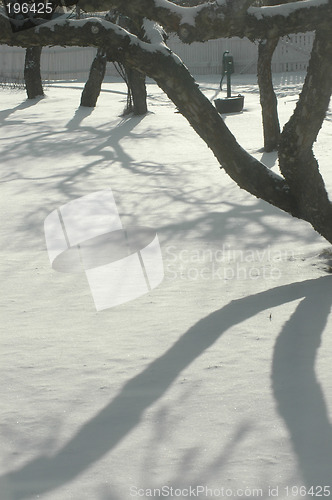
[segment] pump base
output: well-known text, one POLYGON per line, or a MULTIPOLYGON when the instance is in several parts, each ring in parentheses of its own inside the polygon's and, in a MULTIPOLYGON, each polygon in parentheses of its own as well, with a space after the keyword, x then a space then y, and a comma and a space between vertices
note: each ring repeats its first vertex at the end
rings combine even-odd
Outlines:
POLYGON ((216 108, 219 113, 223 114, 227 113, 240 112, 243 110, 244 102, 244 96, 243 96, 239 94, 238 96, 230 97, 223 98, 214 100, 214 103, 216 108))

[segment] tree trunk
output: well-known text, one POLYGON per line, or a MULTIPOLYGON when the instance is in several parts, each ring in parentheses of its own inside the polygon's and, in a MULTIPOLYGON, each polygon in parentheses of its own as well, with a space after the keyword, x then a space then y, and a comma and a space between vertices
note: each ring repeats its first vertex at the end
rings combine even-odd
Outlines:
POLYGON ((81 101, 80 105, 86 107, 95 107, 101 90, 101 86, 105 75, 106 69, 107 60, 105 51, 102 49, 98 49, 96 56, 92 63, 90 70, 89 77, 82 92, 81 101))
POLYGON ((25 63, 24 70, 24 76, 26 88, 27 95, 28 99, 33 99, 40 96, 44 95, 41 76, 40 67, 40 61, 41 57, 42 47, 37 46, 35 47, 31 47, 26 49, 25 63))
POLYGON ((278 38, 271 38, 260 42, 258 48, 258 55, 257 74, 260 93, 260 101, 262 114, 264 141, 264 151, 269 152, 277 150, 280 136, 280 128, 277 109, 277 99, 274 90, 272 80, 272 74, 271 65, 272 57, 279 40, 278 38))
POLYGON ((127 66, 125 68, 129 90, 131 94, 132 100, 132 109, 126 111, 132 111, 134 115, 143 115, 147 113, 147 96, 145 80, 145 75, 127 66))
POLYGON ((326 238, 330 242, 332 242, 332 206, 327 193, 323 179, 319 171, 318 164, 313 154, 312 147, 324 120, 329 104, 332 88, 332 33, 330 29, 322 30, 317 29, 305 82, 300 97, 293 115, 285 126, 280 138, 279 159, 280 169, 296 199, 298 208, 304 218, 310 222, 316 231, 326 238))

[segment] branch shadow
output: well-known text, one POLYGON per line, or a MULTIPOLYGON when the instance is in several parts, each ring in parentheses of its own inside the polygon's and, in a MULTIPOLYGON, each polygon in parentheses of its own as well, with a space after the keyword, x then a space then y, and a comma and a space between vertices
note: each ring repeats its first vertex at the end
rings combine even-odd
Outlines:
MULTIPOLYGON (((36 181, 52 187, 52 191, 61 202, 68 201, 80 196, 88 189, 95 178, 109 186, 112 180, 112 166, 120 166, 130 173, 145 176, 148 182, 140 185, 139 195, 144 199, 146 204, 153 199, 151 192, 155 190, 154 206, 169 212, 169 207, 178 202, 184 204, 183 214, 179 214, 177 218, 186 219, 185 223, 169 224, 159 229, 169 241, 171 231, 175 231, 195 228, 199 224, 202 237, 207 235, 215 241, 224 238, 226 234, 234 234, 234 218, 241 234, 245 234, 248 221, 257 223, 261 236, 264 229, 267 229, 267 238, 261 238, 262 245, 270 244, 278 237, 284 237, 286 228, 268 221, 268 216, 278 213, 278 217, 289 218, 291 217, 259 199, 251 206, 224 202, 222 178, 220 184, 221 190, 214 193, 210 187, 185 185, 181 177, 176 176, 176 164, 165 165, 161 162, 145 161, 136 160, 128 144, 138 141, 144 146, 144 139, 156 138, 166 130, 138 126, 145 117, 127 117, 115 122, 110 130, 109 123, 94 127, 90 125, 88 120, 84 121, 94 110, 90 108, 86 109, 78 108, 63 127, 55 130, 43 120, 38 122, 33 116, 34 127, 22 127, 15 140, 3 148, 2 158, 5 165, 8 159, 11 166, 3 170, 0 183, 16 183, 19 187, 22 181, 36 181), (76 151, 83 161, 74 168, 63 169, 64 160, 69 166, 68 158, 73 158, 76 151), (204 203, 202 211, 206 210, 206 206, 217 209, 206 216, 199 213, 195 223, 192 207, 196 210, 204 203), (36 160, 37 168, 29 161, 27 165, 20 160, 27 155, 36 160), (220 213, 219 208, 226 205, 230 206, 229 211, 220 213), (54 159, 59 161, 59 168, 54 168, 54 159), (52 156, 52 161, 48 166, 48 158, 52 156), (158 197, 161 189, 164 196, 158 197)), ((28 212, 20 225, 19 232, 23 235, 23 229, 29 229, 30 239, 33 231, 44 244, 43 235, 40 239, 40 227, 47 214, 54 208, 50 198, 45 189, 38 212, 28 212)), ((124 205, 124 211, 132 220, 137 212, 136 206, 131 211, 124 205)), ((26 101, 6 113, 34 105, 26 101)), ((24 125, 26 117, 21 118, 17 112, 17 125, 24 125)), ((122 190, 118 196, 119 200, 130 200, 122 190)), ((303 231, 303 242, 308 234, 310 241, 313 233, 303 231)), ((273 160, 271 155, 265 162, 267 166, 272 166, 273 160)), ((134 225, 138 221, 130 220, 134 225)))
MULTIPOLYGON (((164 241, 169 241, 175 233, 189 231, 198 227, 202 238, 209 237, 216 243, 223 241, 227 234, 234 234, 234 224, 240 236, 247 235, 248 222, 257 224, 260 228, 260 245, 268 245, 280 238, 287 237, 285 228, 269 221, 268 216, 278 212, 278 217, 290 218, 289 214, 281 213, 275 208, 260 199, 249 205, 224 201, 219 190, 214 191, 208 186, 184 185, 183 180, 178 176, 174 165, 166 165, 151 160, 143 162, 135 159, 126 141, 137 141, 157 137, 160 132, 143 127, 143 131, 138 127, 145 117, 129 117, 119 120, 112 129, 85 125, 84 121, 94 110, 78 108, 66 124, 65 129, 53 130, 43 120, 36 124, 38 134, 27 129, 13 142, 3 149, 3 161, 10 160, 13 166, 3 169, 0 183, 18 183, 19 187, 22 181, 36 181, 44 186, 51 185, 57 200, 69 201, 82 195, 82 184, 87 191, 97 171, 110 170, 107 187, 112 179, 112 165, 118 165, 134 174, 146 177, 147 183, 141 183, 138 193, 145 201, 148 213, 150 200, 154 207, 169 213, 169 207, 178 202, 183 205, 182 212, 177 215, 174 223, 159 224, 162 219, 152 220, 152 225, 156 224, 164 241), (62 161, 77 151, 84 158, 83 165, 75 168, 62 169, 62 161), (43 167, 35 169, 32 163, 28 166, 20 160, 27 155, 35 159, 43 167), (59 160, 60 169, 48 168, 47 161, 50 155, 59 160), (163 194, 156 202, 151 193, 159 194, 161 189, 163 194), (75 133, 73 137, 67 135, 67 131, 75 133), (209 214, 203 213, 209 204, 209 214), (171 177, 171 184, 164 180, 171 177), (266 238, 261 236, 266 229, 266 238)), ((27 212, 18 223, 16 233, 26 240, 28 230, 30 242, 33 236, 38 238, 44 249, 44 237, 41 231, 44 219, 55 206, 50 197, 40 189, 41 201, 37 210, 27 212)), ((118 203, 124 200, 121 215, 127 218, 133 224, 140 224, 139 218, 143 208, 138 211, 136 207, 128 205, 130 197, 123 190, 118 192, 112 187, 118 198, 118 203)), ((302 241, 313 238, 311 233, 303 232, 302 241)), ((33 104, 26 102, 19 105, 17 109, 25 108, 33 104)), ((23 126, 25 120, 21 119, 18 123, 23 126)))
MULTIPOLYGON (((158 476, 152 477, 151 472, 155 466, 165 454, 165 446, 169 439, 169 431, 165 419, 168 409, 162 408, 158 415, 161 419, 162 423, 157 421, 154 432, 146 448, 147 452, 142 461, 139 489, 146 491, 149 497, 149 491, 154 493, 154 498, 166 498, 172 496, 170 488, 184 492, 184 496, 195 496, 196 485, 206 485, 211 484, 213 479, 216 475, 220 476, 221 472, 233 458, 239 447, 250 431, 251 427, 250 423, 244 422, 238 424, 227 442, 223 444, 221 451, 215 456, 210 457, 206 452, 206 443, 204 442, 197 446, 186 448, 182 451, 181 458, 174 472, 169 475, 166 481, 168 488, 162 488, 158 476), (185 490, 188 489, 188 485, 193 485, 193 490, 192 495, 186 495, 185 490)), ((123 497, 115 489, 114 485, 104 485, 99 488, 100 494, 99 500, 118 500, 123 497)), ((132 485, 129 489, 131 496, 136 496, 137 486, 132 485)), ((177 402, 183 406, 183 400, 177 402)), ((248 497, 246 494, 246 498, 257 498, 252 496, 248 497)), ((201 496, 200 492, 197 492, 197 496, 201 496)))
MULTIPOLYGON (((212 313, 195 324, 171 347, 139 374, 126 383, 119 394, 101 411, 83 426, 79 430, 54 456, 41 455, 24 466, 1 477, 1 481, 10 493, 9 500, 17 500, 51 491, 72 480, 114 448, 139 424, 146 409, 159 400, 182 371, 220 338, 229 328, 246 320, 265 310, 307 296, 301 309, 316 299, 314 315, 310 307, 310 324, 313 330, 320 332, 325 324, 331 300, 328 300, 331 284, 330 277, 319 278, 277 287, 269 290, 232 301, 222 308, 212 313)), ((288 353, 287 327, 282 334, 282 345, 278 341, 274 363, 275 394, 278 399, 282 414, 289 428, 299 460, 307 480, 311 479, 313 474, 309 469, 309 460, 317 458, 319 450, 315 435, 310 437, 301 445, 301 441, 310 424, 303 408, 293 409, 293 400, 278 385, 278 380, 282 375, 280 356, 288 353), (295 426, 295 419, 300 419, 302 430, 295 426), (284 338, 287 345, 284 349, 284 338)), ((331 430, 326 418, 326 409, 323 396, 316 386, 311 366, 312 355, 300 363, 299 368, 293 367, 295 380, 294 389, 306 387, 306 402, 312 397, 315 403, 314 416, 318 418, 316 425, 322 425, 322 430, 319 434, 319 442, 326 452, 326 458, 332 457, 331 430), (327 435, 325 442, 321 443, 323 432, 327 435)), ((309 334, 308 339, 316 350, 317 342, 316 336, 313 343, 309 334)), ((299 311, 291 321, 290 326, 298 321, 299 311)), ((289 357, 289 365, 294 364, 289 357)))
MULTIPOLYGON (((40 96, 33 99, 27 99, 18 105, 12 108, 5 109, 0 111, 0 123, 5 122, 9 116, 13 114, 17 111, 29 108, 37 104, 37 103, 45 98, 44 96, 40 96)), ((16 121, 18 122, 13 122, 16 123, 20 123, 20 121, 16 121)))
MULTIPOLYGON (((69 81, 61 80, 61 84, 57 84, 53 81, 49 82, 50 87, 55 88, 71 90, 73 89, 81 91, 83 90, 85 83, 85 81, 83 81, 81 86, 77 86, 73 85, 72 84, 72 81, 68 80, 69 81), (71 85, 64 85, 67 83, 71 84, 71 85)), ((117 94, 122 96, 126 96, 128 92, 111 89, 107 89, 103 87, 101 89, 101 93, 106 93, 117 94)), ((104 83, 108 83, 110 82, 106 82, 104 83)))
POLYGON ((319 487, 330 484, 331 476, 332 452, 332 429, 322 389, 316 377, 315 370, 315 361, 331 307, 330 287, 326 286, 319 296, 319 310, 317 307, 318 303, 316 289, 304 284, 305 298, 300 302, 291 318, 286 322, 275 344, 272 368, 272 386, 279 413, 286 423, 305 483, 308 489, 313 486, 319 487))

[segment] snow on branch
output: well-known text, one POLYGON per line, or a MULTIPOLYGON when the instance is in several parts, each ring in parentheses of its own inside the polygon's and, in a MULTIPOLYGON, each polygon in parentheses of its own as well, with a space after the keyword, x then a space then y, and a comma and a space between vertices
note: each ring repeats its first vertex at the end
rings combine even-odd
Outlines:
MULTIPOLYGON (((94 3, 89 0, 80 0, 80 6, 85 9, 85 5, 93 10, 109 10, 114 9, 135 21, 147 18, 159 24, 168 32, 177 33, 182 41, 186 43, 191 43, 195 41, 203 41, 223 37, 246 37, 252 40, 263 39, 301 32, 313 31, 319 28, 326 28, 331 26, 332 18, 332 0, 303 0, 282 5, 267 7, 251 7, 252 0, 216 0, 189 7, 178 5, 168 0, 98 0, 94 3)), ((2 21, 5 31, 9 30, 4 25, 2 21)))
POLYGON ((200 11, 209 4, 205 3, 196 6, 188 7, 177 5, 167 0, 154 0, 155 6, 160 9, 164 9, 173 14, 178 18, 179 25, 186 24, 193 26, 195 26, 196 22, 196 18, 200 11))
MULTIPOLYGON (((221 37, 245 36, 252 40, 263 39, 273 36, 282 36, 292 33, 313 31, 320 27, 326 27, 331 24, 332 16, 332 0, 304 0, 283 5, 279 5, 272 7, 250 7, 252 0, 216 0, 190 7, 182 6, 168 0, 121 0, 103 0, 104 7, 117 9, 123 14, 133 19, 139 16, 148 18, 161 24, 167 32, 176 32, 184 42, 189 43, 196 41, 204 41, 221 37)), ((84 3, 91 4, 91 0, 80 0, 80 4, 84 9, 84 3)))
POLYGON ((291 2, 286 4, 280 5, 269 6, 255 7, 250 7, 247 12, 251 15, 253 15, 258 19, 262 19, 265 17, 269 17, 280 16, 287 17, 291 14, 298 11, 298 10, 309 9, 313 7, 318 7, 326 5, 329 3, 329 0, 303 0, 299 2, 291 2))
POLYGON ((142 25, 145 32, 146 37, 152 45, 155 44, 160 46, 160 45, 164 46, 165 44, 166 34, 162 27, 157 23, 146 18, 143 19, 143 23, 142 25))
POLYGON ((159 52, 157 53, 172 57, 178 63, 182 63, 179 57, 174 54, 165 44, 165 33, 161 27, 156 22, 144 19, 143 24, 146 34, 146 41, 142 40, 136 35, 130 32, 126 29, 105 19, 93 17, 78 20, 72 19, 54 19, 34 28, 13 33, 5 16, 0 15, 0 44, 7 44, 11 46, 17 46, 26 48, 36 46, 40 47, 53 45, 91 47, 102 48, 112 55, 112 59, 120 62, 124 61, 126 52, 129 46, 138 46, 146 53, 159 52))

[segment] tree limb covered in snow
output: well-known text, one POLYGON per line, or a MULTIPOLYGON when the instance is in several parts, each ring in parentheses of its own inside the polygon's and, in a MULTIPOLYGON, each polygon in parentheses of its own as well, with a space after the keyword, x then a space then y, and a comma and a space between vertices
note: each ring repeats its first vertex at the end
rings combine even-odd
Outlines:
POLYGON ((99 10, 118 9, 122 14, 134 18, 138 15, 155 20, 164 27, 166 31, 177 33, 183 42, 190 43, 196 41, 203 41, 223 37, 247 37, 252 40, 265 39, 300 32, 312 31, 319 27, 327 27, 331 25, 332 13, 332 0, 306 0, 268 7, 250 7, 251 0, 240 0, 236 1, 224 0, 218 0, 190 7, 181 6, 167 0, 117 0, 80 0, 79 5, 86 10, 99 10))

